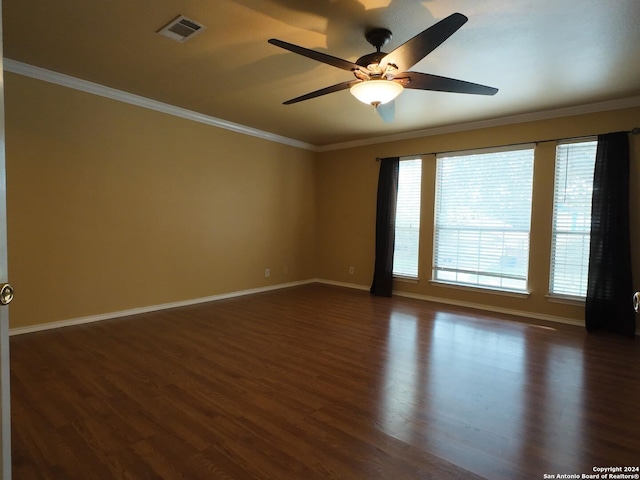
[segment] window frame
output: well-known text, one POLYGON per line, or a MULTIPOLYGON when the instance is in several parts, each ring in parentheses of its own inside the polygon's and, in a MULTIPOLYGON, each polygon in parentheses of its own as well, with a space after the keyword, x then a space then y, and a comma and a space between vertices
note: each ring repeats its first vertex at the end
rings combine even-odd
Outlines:
MULTIPOLYGON (((436 171, 434 205, 433 250, 431 272, 431 283, 452 288, 486 292, 510 296, 522 297, 529 295, 529 274, 531 229, 531 220, 533 205, 533 190, 535 153, 536 143, 524 143, 512 145, 442 153, 436 155, 436 171), (525 278, 517 277, 524 283, 522 288, 512 287, 501 285, 489 285, 486 280, 483 284, 479 277, 483 275, 481 271, 474 272, 476 283, 438 278, 438 273, 444 271, 442 266, 438 265, 439 259, 439 217, 442 198, 442 187, 440 170, 443 160, 451 158, 515 152, 529 150, 527 161, 531 163, 525 167, 530 169, 530 175, 527 180, 531 188, 529 192, 528 205, 528 212, 525 218, 529 227, 521 232, 526 236, 526 260, 524 264, 525 278)), ((500 284, 509 277, 508 275, 490 275, 500 279, 500 284)), ((460 268, 453 268, 457 274, 464 273, 460 268)), ((502 230, 503 235, 508 234, 510 230, 502 230)), ((479 228, 478 233, 484 231, 479 228)))
MULTIPOLYGON (((583 278, 585 291, 584 295, 578 295, 566 292, 554 291, 554 281, 556 250, 556 237, 558 230, 556 223, 557 209, 557 197, 559 193, 557 182, 558 180, 559 150, 562 146, 567 145, 586 143, 595 143, 593 155, 593 167, 591 171, 590 185, 592 197, 593 185, 593 170, 595 167, 595 159, 597 148, 597 136, 590 136, 588 137, 574 138, 558 141, 555 148, 554 163, 554 176, 553 199, 551 219, 551 242, 549 254, 549 267, 548 292, 546 296, 549 301, 572 304, 584 304, 586 297, 586 286, 587 278, 583 278)), ((584 238, 586 237, 587 245, 590 243, 590 229, 583 232, 565 232, 574 235, 582 235, 584 244, 584 238)), ((586 259, 586 266, 583 262, 581 268, 587 268, 586 274, 588 275, 589 254, 587 246, 586 259)), ((591 202, 590 200, 588 211, 590 224, 591 208, 591 202)))
MULTIPOLYGON (((414 282, 420 280, 420 237, 422 218, 422 182, 424 170, 424 161, 423 156, 419 155, 399 157, 398 192, 398 200, 396 203, 394 238, 394 257, 392 273, 394 279, 405 281, 414 282), (396 273, 396 264, 398 241, 398 208, 400 204, 401 189, 400 181, 402 174, 402 166, 403 162, 416 162, 419 166, 419 174, 417 180, 413 179, 411 186, 415 189, 411 192, 415 197, 417 188, 417 199, 413 198, 416 202, 412 207, 416 210, 412 213, 417 215, 417 230, 415 233, 416 248, 415 255, 415 276, 410 273, 402 272, 396 273)), ((416 219, 414 214, 414 221, 416 219)))

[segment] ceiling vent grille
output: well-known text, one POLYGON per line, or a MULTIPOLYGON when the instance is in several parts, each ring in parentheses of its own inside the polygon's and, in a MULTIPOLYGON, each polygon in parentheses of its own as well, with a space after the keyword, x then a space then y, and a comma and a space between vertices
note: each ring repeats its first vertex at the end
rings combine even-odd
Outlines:
POLYGON ((160 30, 157 33, 173 40, 183 43, 195 36, 206 28, 204 25, 180 15, 160 30))

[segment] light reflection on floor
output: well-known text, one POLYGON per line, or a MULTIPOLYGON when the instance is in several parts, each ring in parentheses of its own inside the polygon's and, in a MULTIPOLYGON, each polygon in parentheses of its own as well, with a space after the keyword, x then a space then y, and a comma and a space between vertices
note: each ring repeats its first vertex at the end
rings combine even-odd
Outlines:
POLYGON ((387 342, 387 360, 385 365, 379 424, 384 432, 410 444, 416 445, 465 468, 465 455, 476 468, 476 473, 507 478, 522 459, 545 452, 545 468, 563 471, 579 468, 584 457, 580 440, 584 425, 581 416, 566 414, 566 402, 582 402, 583 354, 580 348, 550 342, 540 351, 529 351, 527 335, 553 335, 553 329, 534 329, 526 324, 484 320, 457 314, 438 313, 428 328, 419 325, 420 319, 408 312, 395 312, 390 315, 387 342), (527 395, 530 387, 540 391, 539 383, 546 385, 544 398, 527 395), (542 438, 544 445, 534 445, 527 440, 535 429, 537 439, 542 438), (504 460, 504 465, 495 465, 496 450, 504 460), (486 465, 487 472, 477 471, 478 465, 486 465))
POLYGON ((398 438, 406 441, 411 436, 413 428, 412 424, 416 415, 420 377, 418 370, 422 363, 418 357, 419 348, 417 331, 416 316, 393 312, 390 319, 387 348, 388 356, 385 366, 384 395, 381 412, 382 416, 381 421, 384 431, 398 438))

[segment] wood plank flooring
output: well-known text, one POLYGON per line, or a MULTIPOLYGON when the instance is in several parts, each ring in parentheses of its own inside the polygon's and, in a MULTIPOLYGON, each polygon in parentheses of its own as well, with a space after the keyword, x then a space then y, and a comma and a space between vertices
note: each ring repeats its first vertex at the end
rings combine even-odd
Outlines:
POLYGON ((211 303, 20 336, 11 337, 13 479, 42 479, 273 479, 434 479, 543 479, 545 474, 589 474, 594 466, 635 466, 640 464, 640 350, 637 340, 588 335, 578 327, 533 322, 403 298, 375 298, 364 292, 323 285, 310 285, 211 303))

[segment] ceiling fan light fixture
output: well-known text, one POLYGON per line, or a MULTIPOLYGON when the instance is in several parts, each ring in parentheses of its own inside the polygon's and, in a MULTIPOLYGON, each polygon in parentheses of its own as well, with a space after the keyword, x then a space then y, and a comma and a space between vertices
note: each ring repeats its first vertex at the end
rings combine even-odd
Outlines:
POLYGON ((350 88, 351 94, 363 103, 372 105, 377 107, 378 105, 387 103, 395 99, 403 90, 403 86, 399 83, 390 80, 378 79, 358 82, 350 88))

